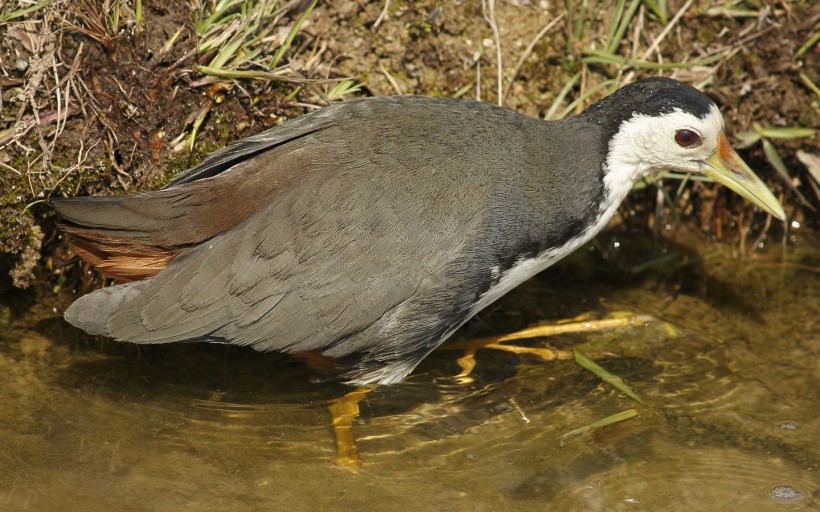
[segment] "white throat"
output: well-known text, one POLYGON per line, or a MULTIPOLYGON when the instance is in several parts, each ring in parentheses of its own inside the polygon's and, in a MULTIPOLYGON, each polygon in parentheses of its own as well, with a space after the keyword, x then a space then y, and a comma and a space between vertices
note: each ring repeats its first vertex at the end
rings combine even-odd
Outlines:
POLYGON ((470 317, 495 301, 526 280, 545 269, 585 244, 605 227, 637 180, 669 163, 665 157, 677 148, 668 146, 674 138, 668 132, 670 126, 695 127, 700 132, 720 133, 723 128, 723 118, 714 104, 704 119, 696 119, 690 114, 677 110, 661 117, 637 115, 622 124, 618 131, 611 139, 603 170, 605 198, 599 208, 596 221, 563 245, 551 248, 532 258, 521 259, 503 273, 495 285, 485 292, 471 308, 470 317))
MULTIPOLYGON (((560 246, 551 248, 532 258, 520 259, 509 269, 503 273, 497 283, 484 293, 472 307, 470 317, 494 302, 513 289, 536 274, 544 270, 588 242, 605 227, 631 189, 635 181, 642 175, 642 171, 635 166, 615 159, 615 164, 604 168, 605 198, 599 209, 597 220, 576 236, 560 246)), ((610 156, 609 160, 614 161, 610 156)))

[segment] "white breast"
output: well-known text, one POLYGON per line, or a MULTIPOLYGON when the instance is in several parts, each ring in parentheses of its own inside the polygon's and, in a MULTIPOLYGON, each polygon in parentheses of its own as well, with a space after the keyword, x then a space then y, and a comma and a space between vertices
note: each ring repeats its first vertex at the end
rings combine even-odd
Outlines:
POLYGON ((589 226, 577 236, 569 240, 563 245, 549 249, 533 258, 522 259, 518 261, 509 269, 502 273, 501 278, 491 288, 486 291, 472 307, 470 313, 471 317, 503 296, 517 286, 571 253, 590 240, 604 228, 626 196, 640 172, 634 165, 627 164, 604 170, 606 198, 599 210, 599 215, 595 223, 589 226))

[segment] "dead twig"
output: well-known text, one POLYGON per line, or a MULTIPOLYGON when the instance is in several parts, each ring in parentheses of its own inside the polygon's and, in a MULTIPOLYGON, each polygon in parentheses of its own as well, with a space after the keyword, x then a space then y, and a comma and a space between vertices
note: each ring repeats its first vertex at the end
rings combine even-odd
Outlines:
POLYGON ((379 16, 372 26, 371 31, 376 32, 381 23, 387 18, 390 4, 390 0, 385 0, 384 6, 379 16))
POLYGON ((109 130, 107 133, 107 138, 106 151, 109 157, 109 160, 116 173, 117 180, 122 187, 124 191, 128 191, 133 180, 131 176, 127 172, 123 170, 117 162, 115 151, 114 149, 115 145, 115 138, 109 130))
POLYGON ((536 45, 557 23, 564 19, 566 13, 561 13, 560 15, 546 24, 532 40, 522 54, 515 66, 511 77, 509 81, 510 85, 504 94, 503 101, 505 103, 512 89, 511 85, 515 80, 524 64, 533 52, 536 45))
POLYGON ((495 45, 496 53, 497 90, 497 104, 502 107, 504 97, 503 92, 503 66, 501 42, 500 35, 496 19, 495 10, 495 0, 482 0, 482 9, 483 17, 490 27, 493 33, 493 40, 495 45))
POLYGON ((59 121, 63 122, 69 117, 73 116, 79 112, 78 108, 70 107, 60 110, 53 110, 41 112, 37 112, 36 117, 32 114, 27 114, 15 124, 15 128, 10 131, 4 131, 0 136, 0 147, 16 139, 20 139, 26 135, 35 127, 48 125, 59 121))
POLYGON ((403 95, 405 94, 401 89, 399 85, 396 81, 383 65, 382 63, 379 63, 380 70, 384 75, 391 86, 397 95, 403 95))
POLYGON ((660 44, 691 6, 694 0, 688 0, 678 11, 675 15, 654 40, 647 50, 642 54, 641 59, 646 60, 652 52, 654 52, 658 50, 660 44))

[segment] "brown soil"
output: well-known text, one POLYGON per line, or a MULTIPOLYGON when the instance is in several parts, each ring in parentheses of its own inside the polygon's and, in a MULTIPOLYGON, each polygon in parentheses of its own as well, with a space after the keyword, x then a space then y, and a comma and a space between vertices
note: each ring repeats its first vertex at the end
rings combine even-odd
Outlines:
MULTIPOLYGON (((325 103, 332 84, 253 80, 217 80, 194 70, 214 56, 197 52, 195 1, 174 2, 145 0, 143 18, 137 26, 132 2, 111 0, 57 0, 51 5, 0 24, 0 283, 7 281, 10 271, 16 286, 26 286, 35 274, 55 284, 55 263, 68 256, 63 242, 56 232, 47 197, 136 192, 161 186, 171 175, 200 161, 206 153, 325 103), (115 3, 121 14, 112 28, 110 12, 115 3), (201 121, 192 150, 189 144, 192 129, 201 121), (168 50, 166 46, 179 29, 181 33, 168 50)), ((319 3, 286 55, 291 78, 316 79, 350 77, 364 85, 360 94, 415 94, 476 97, 496 103, 496 42, 479 0, 445 2, 429 0, 378 2, 338 0, 319 3)), ((711 55, 722 56, 715 63, 659 72, 701 86, 719 102, 732 133, 751 130, 755 122, 766 127, 820 127, 820 98, 806 83, 820 84, 820 45, 816 42, 797 53, 818 31, 820 9, 815 2, 743 3, 746 13, 720 11, 723 3, 694 1, 645 60, 653 62, 684 62, 711 55)), ((586 62, 590 49, 603 49, 615 15, 615 2, 592 2, 585 16, 574 11, 568 18, 564 4, 533 0, 499 0, 494 11, 500 37, 506 106, 533 116, 545 116, 566 82, 578 72, 582 73, 557 111, 610 77, 626 81, 660 73, 656 70, 586 62), (512 81, 515 65, 541 29, 558 16, 566 16, 535 44, 512 81)), ((771 168, 758 142, 741 154, 784 198, 788 215, 808 229, 817 229, 818 186, 795 156, 798 150, 820 154, 818 138, 772 141, 792 176, 789 184, 771 168)), ((706 236, 735 240, 758 236, 766 227, 752 222, 752 208, 724 191, 700 183, 678 197, 676 215, 706 236)), ((641 58, 684 2, 673 0, 666 21, 641 4, 615 51, 622 57, 641 58)), ((631 196, 624 218, 632 227, 656 224, 671 212, 656 214, 656 190, 651 187, 631 196)), ((294 1, 279 21, 283 30, 273 32, 271 52, 310 2, 294 1)), ((0 5, 0 16, 32 4, 11 1, 0 5)), ((603 91, 590 95, 575 111, 598 98, 603 91)), ((770 227, 772 237, 782 238, 782 227, 770 227)), ((667 186, 673 196, 679 183, 667 186)))

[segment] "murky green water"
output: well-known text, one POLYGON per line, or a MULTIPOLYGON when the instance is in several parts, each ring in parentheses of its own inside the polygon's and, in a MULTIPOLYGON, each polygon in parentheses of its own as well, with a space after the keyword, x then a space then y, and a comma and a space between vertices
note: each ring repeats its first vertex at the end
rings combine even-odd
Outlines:
POLYGON ((65 325, 51 303, 23 306, 8 298, 0 308, 0 511, 444 510, 451 511, 572 510, 722 511, 815 510, 820 500, 820 274, 820 243, 800 235, 797 244, 743 260, 725 257, 726 248, 710 245, 699 255, 685 248, 655 247, 645 240, 609 234, 571 260, 520 287, 462 333, 463 337, 502 332, 585 313, 598 318, 620 311, 653 315, 649 324, 602 332, 564 335, 548 340, 553 347, 614 353, 598 362, 630 384, 647 402, 640 406, 571 361, 544 362, 493 350, 480 351, 473 383, 460 385, 447 378, 458 373, 458 351, 437 351, 405 383, 378 389, 366 397, 355 429, 364 466, 358 475, 333 464, 334 444, 326 404, 346 390, 287 358, 228 347, 199 345, 136 347, 88 337, 65 325), (639 417, 588 433, 562 438, 566 432, 628 408, 638 408, 639 417))

